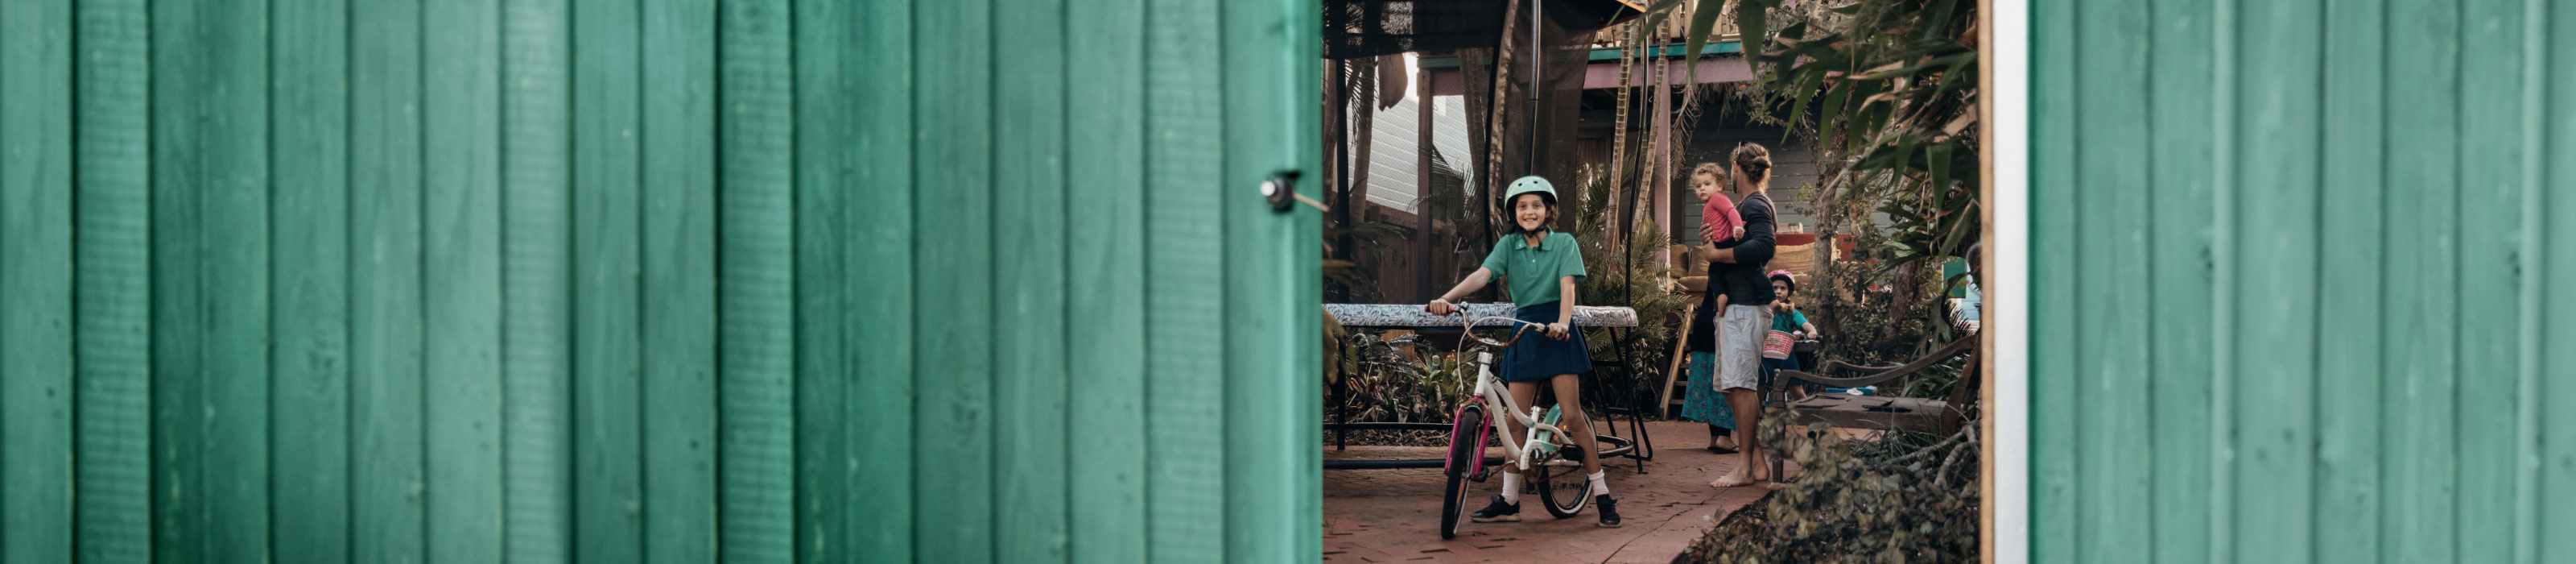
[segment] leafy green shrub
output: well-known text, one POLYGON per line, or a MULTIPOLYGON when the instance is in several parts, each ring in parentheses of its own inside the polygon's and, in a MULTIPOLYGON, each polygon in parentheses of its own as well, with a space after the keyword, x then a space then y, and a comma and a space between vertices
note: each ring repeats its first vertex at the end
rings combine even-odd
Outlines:
POLYGON ((1351 421, 1420 422, 1448 422, 1456 406, 1464 402, 1473 390, 1475 367, 1469 358, 1484 347, 1472 344, 1467 354, 1455 355, 1433 352, 1420 333, 1407 333, 1388 340, 1380 331, 1359 331, 1340 342, 1338 374, 1347 375, 1337 405, 1326 405, 1328 419, 1336 408, 1351 421))

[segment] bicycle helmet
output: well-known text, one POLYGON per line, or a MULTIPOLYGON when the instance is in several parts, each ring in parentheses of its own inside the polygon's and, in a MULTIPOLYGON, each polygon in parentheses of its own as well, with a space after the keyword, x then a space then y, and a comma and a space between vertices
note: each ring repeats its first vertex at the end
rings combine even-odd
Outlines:
POLYGON ((1499 208, 1508 214, 1513 208, 1513 203, 1519 195, 1526 193, 1536 193, 1541 194, 1543 200, 1552 206, 1557 204, 1557 198, 1551 183, 1542 177, 1535 175, 1530 175, 1518 179, 1509 184, 1506 192, 1499 203, 1499 208))
POLYGON ((1781 269, 1768 272, 1768 279, 1787 283, 1791 292, 1797 291, 1797 284, 1794 275, 1791 271, 1784 269, 1781 269))

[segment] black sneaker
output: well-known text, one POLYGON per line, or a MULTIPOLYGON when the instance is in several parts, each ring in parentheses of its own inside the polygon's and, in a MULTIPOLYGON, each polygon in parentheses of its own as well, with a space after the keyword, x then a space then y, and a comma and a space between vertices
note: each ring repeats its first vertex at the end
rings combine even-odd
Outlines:
POLYGON ((1501 495, 1495 495, 1488 506, 1471 514, 1470 519, 1474 522, 1516 522, 1520 520, 1518 516, 1518 504, 1506 503, 1501 495))
POLYGON ((1598 527, 1611 528, 1621 527, 1621 518, 1616 509, 1616 500, 1606 494, 1595 496, 1595 505, 1597 509, 1599 520, 1598 527))

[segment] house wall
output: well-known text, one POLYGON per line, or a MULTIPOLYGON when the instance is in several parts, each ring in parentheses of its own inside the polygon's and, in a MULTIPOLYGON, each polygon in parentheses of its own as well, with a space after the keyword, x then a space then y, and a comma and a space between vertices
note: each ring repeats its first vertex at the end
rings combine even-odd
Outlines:
MULTIPOLYGON (((1417 168, 1419 161, 1419 97, 1408 95, 1393 106, 1377 110, 1373 118, 1367 196, 1371 203, 1408 214, 1414 213, 1418 193, 1417 168)), ((1435 144, 1443 158, 1462 174, 1473 177, 1463 96, 1435 96, 1433 100, 1435 144)), ((1352 150, 1357 151, 1357 142, 1352 142, 1352 150)))

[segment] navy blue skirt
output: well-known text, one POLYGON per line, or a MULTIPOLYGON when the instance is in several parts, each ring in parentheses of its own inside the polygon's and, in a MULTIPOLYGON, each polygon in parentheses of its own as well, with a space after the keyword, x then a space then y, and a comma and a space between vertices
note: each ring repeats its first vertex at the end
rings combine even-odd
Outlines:
MULTIPOLYGON (((1520 382, 1544 380, 1557 375, 1587 373, 1591 368, 1591 362, 1579 328, 1570 328, 1564 340, 1549 338, 1541 328, 1533 328, 1502 355, 1500 378, 1508 382, 1520 382)), ((1519 308, 1514 317, 1523 321, 1545 324, 1556 323, 1562 301, 1519 308)))

